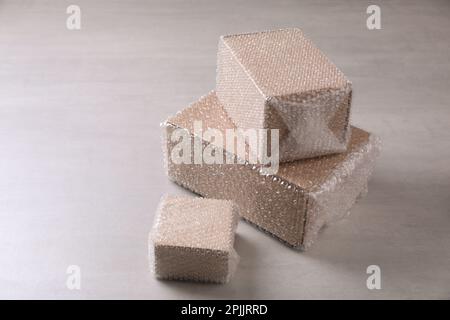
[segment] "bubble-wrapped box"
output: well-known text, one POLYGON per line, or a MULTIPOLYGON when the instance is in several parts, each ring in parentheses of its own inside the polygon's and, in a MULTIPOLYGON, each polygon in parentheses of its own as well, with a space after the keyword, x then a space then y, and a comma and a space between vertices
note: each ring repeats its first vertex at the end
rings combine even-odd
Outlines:
POLYGON ((163 145, 166 168, 169 178, 178 184, 204 197, 231 200, 238 205, 240 216, 294 248, 305 249, 310 246, 323 226, 346 215, 359 196, 366 191, 368 179, 374 167, 375 160, 379 152, 380 143, 377 137, 361 129, 353 127, 347 152, 343 153, 283 163, 279 164, 278 172, 272 174, 264 172, 262 165, 256 164, 240 159, 234 154, 235 150, 227 150, 226 142, 221 145, 217 142, 214 150, 225 159, 232 157, 236 158, 235 162, 212 163, 196 162, 195 145, 201 144, 204 151, 214 145, 214 141, 194 133, 195 123, 200 121, 204 128, 213 128, 225 136, 227 129, 236 129, 236 125, 228 116, 218 99, 216 93, 213 91, 163 123, 164 133, 163 145), (192 139, 192 147, 180 152, 180 142, 187 137, 181 138, 180 132, 192 139), (185 160, 176 159, 182 153, 185 160))
POLYGON ((151 267, 157 278, 171 280, 186 280, 203 282, 224 283, 228 282, 237 267, 239 257, 234 248, 234 238, 239 216, 236 207, 231 201, 177 196, 163 196, 157 210, 153 227, 149 235, 149 255, 151 267))
POLYGON ((219 41, 217 64, 216 89, 217 95, 228 115, 239 128, 259 128, 278 129, 280 140, 279 154, 281 162, 289 161, 335 153, 345 152, 350 136, 349 116, 352 97, 352 84, 337 67, 297 28, 279 30, 222 36, 219 41))

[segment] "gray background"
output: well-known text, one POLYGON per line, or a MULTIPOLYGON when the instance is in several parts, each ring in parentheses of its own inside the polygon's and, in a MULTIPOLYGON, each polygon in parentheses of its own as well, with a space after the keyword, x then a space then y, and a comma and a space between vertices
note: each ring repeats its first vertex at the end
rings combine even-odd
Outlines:
POLYGON ((382 30, 369 31, 366 27, 368 1, 138 1, 0 1, 0 298, 283 298, 450 298, 450 138, 450 1, 378 1, 382 11, 382 30), (158 201, 163 193, 187 193, 167 180, 163 172, 159 123, 214 87, 218 35, 277 28, 299 26, 354 82, 353 123, 379 135, 384 140, 384 149, 369 187, 369 195, 355 206, 350 217, 324 230, 316 244, 309 252, 301 253, 291 250, 245 223, 240 224, 236 241, 241 263, 232 282, 224 286, 156 281, 147 269, 147 236, 158 201), (82 9, 82 31, 66 30, 66 7, 74 2, 82 9), (372 264, 380 265, 382 274, 382 289, 371 291, 366 288, 366 267, 372 264), (81 266, 82 286, 80 291, 66 289, 66 268, 72 264, 81 266))

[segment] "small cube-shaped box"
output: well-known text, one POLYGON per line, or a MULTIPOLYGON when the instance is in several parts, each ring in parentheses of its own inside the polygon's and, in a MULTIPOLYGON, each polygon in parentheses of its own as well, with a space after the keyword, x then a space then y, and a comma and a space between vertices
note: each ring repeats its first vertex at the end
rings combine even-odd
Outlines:
POLYGON ((279 129, 279 156, 281 162, 290 161, 346 151, 350 135, 349 119, 352 91, 350 82, 338 68, 297 28, 235 35, 222 36, 219 42, 217 66, 216 93, 225 110, 237 127, 245 129, 279 129))
POLYGON ((239 257, 234 249, 234 238, 239 216, 235 205, 232 201, 174 196, 165 196, 161 201, 157 212, 149 243, 151 268, 159 279, 186 280, 205 282, 225 283, 230 279, 239 261, 239 257))

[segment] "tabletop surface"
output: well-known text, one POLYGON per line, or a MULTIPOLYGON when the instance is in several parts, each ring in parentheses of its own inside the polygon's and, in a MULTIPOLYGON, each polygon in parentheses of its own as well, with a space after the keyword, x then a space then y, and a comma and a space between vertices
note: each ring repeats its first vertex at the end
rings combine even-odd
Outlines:
POLYGON ((382 30, 369 30, 366 25, 368 3, 359 1, 162 1, 73 1, 81 10, 81 30, 69 30, 66 26, 68 2, 62 1, 24 1, 2 0, 0 8, 0 298, 124 298, 128 299, 241 298, 294 299, 309 298, 450 298, 450 90, 450 1, 380 1, 382 30), (325 229, 314 246, 307 252, 294 251, 244 222, 239 223, 235 246, 242 259, 234 278, 227 285, 209 285, 155 280, 149 270, 147 258, 147 238, 159 200, 163 194, 191 194, 167 180, 163 169, 160 122, 214 88, 218 39, 220 35, 298 26, 353 82, 352 123, 380 136, 383 141, 383 150, 370 183, 368 195, 354 206, 349 217, 325 229), (370 264, 379 266, 381 273, 381 290, 369 290, 366 284, 370 264), (74 289, 67 283, 74 270, 79 270, 81 289, 74 289))

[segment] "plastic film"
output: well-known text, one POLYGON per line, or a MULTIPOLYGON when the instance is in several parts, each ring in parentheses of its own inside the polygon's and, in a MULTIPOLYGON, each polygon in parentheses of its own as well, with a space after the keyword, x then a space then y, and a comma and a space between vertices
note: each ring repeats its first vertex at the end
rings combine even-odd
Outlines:
POLYGON ((158 278, 172 280, 186 280, 204 282, 224 283, 229 281, 234 272, 239 261, 239 257, 234 249, 234 240, 238 219, 237 208, 231 201, 173 196, 163 196, 157 210, 153 227, 149 235, 149 256, 151 269, 158 278))

